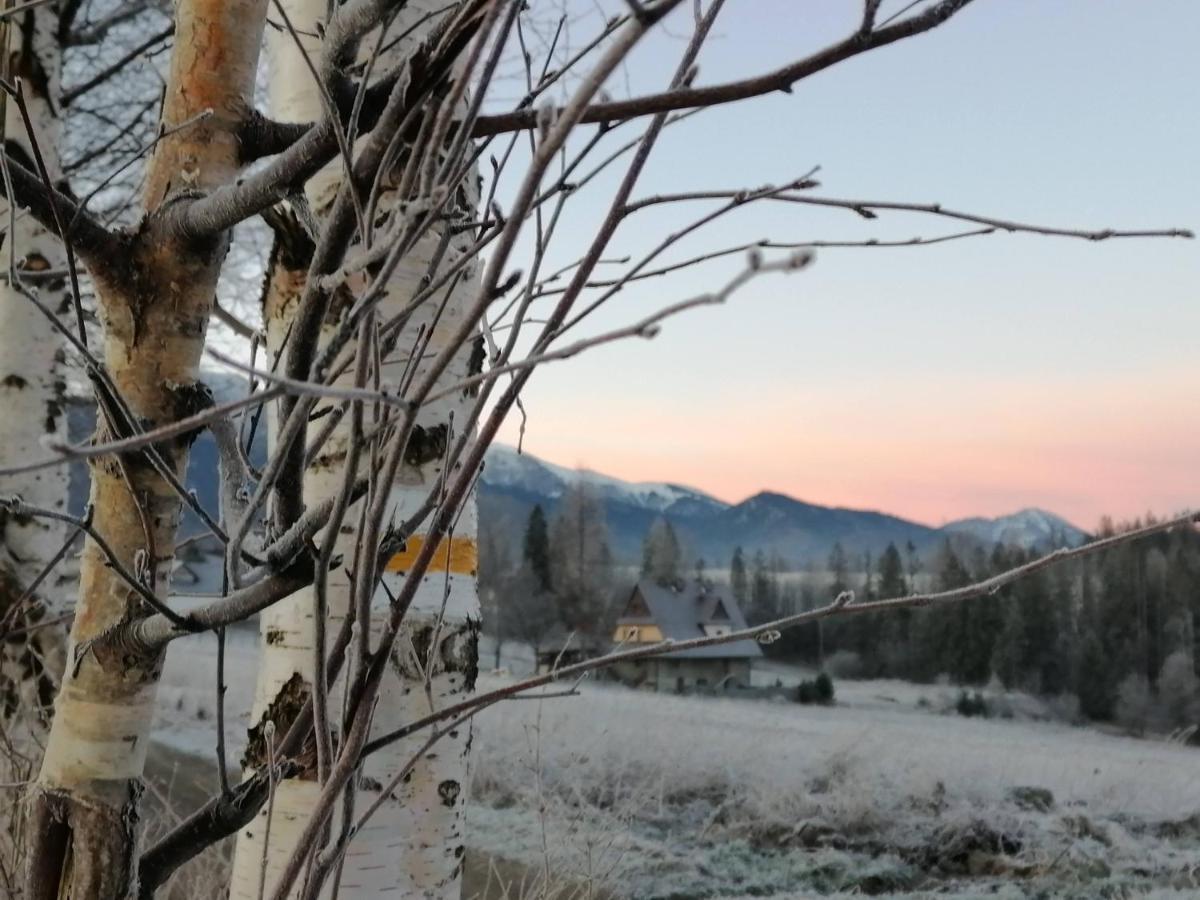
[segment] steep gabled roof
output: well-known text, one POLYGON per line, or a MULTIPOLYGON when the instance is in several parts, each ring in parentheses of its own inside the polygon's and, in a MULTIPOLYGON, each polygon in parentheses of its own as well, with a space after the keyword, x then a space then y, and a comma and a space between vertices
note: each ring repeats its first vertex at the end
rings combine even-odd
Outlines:
POLYGON ((711 597, 710 601, 707 607, 702 621, 706 622, 721 623, 732 623, 732 618, 728 611, 723 597, 717 595, 711 597))
MULTIPOLYGON (((643 580, 635 586, 624 614, 618 621, 619 625, 656 624, 665 638, 680 641, 704 636, 703 624, 727 625, 734 631, 747 627, 739 607, 713 585, 692 580, 676 586, 664 586, 649 580, 643 580)), ((665 653, 663 657, 724 659, 729 658, 761 658, 762 652, 756 641, 745 639, 729 643, 665 653)))
POLYGON ((619 620, 621 624, 648 624, 653 622, 654 618, 642 593, 635 588, 631 594, 625 609, 619 620))

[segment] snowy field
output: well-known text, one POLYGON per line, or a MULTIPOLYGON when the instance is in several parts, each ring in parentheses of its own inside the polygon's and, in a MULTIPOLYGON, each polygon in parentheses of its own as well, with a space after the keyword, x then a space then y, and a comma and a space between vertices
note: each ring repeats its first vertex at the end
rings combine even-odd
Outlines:
MULTIPOLYGON (((965 719, 951 712, 954 689, 885 681, 841 682, 833 709, 780 702, 687 698, 584 685, 579 696, 506 702, 487 711, 477 722, 470 832, 473 848, 578 886, 598 885, 619 896, 649 900, 696 898, 853 896, 1062 897, 1200 897, 1200 751, 1163 742, 1133 739, 1040 719, 1054 713, 1030 697, 994 698, 1013 718, 965 719)), ((160 736, 179 750, 208 755, 214 745, 212 676, 216 641, 204 638, 179 642, 170 653, 162 691, 160 736)), ((253 688, 254 634, 230 633, 228 695, 231 745, 238 751, 253 688)), ((481 687, 493 687, 509 676, 483 675, 481 687)))

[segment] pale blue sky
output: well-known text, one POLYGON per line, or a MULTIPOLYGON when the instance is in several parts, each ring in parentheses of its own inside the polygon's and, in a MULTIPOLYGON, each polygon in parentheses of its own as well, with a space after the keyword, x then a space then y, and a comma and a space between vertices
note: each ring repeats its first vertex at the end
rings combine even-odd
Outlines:
MULTIPOLYGON (((583 464, 627 478, 684 481, 733 501, 766 487, 816 502, 875 507, 929 521, 1041 504, 1091 526, 1102 511, 1123 515, 1195 505, 1200 494, 1200 244, 1177 240, 1088 242, 1000 235, 940 246, 897 250, 824 250, 808 272, 754 283, 725 308, 701 311, 670 324, 657 340, 610 347, 537 374, 528 391, 527 449, 564 465, 583 464)), ((1195 93, 1200 80, 1200 4, 1189 0, 978 0, 941 29, 840 64, 781 94, 709 111, 669 131, 637 194, 779 183, 820 164, 821 193, 840 197, 941 203, 974 212, 1064 227, 1200 227, 1200 194, 1194 172, 1200 140, 1195 93)), ((855 27, 860 5, 852 0, 729 0, 700 64, 700 84, 760 73, 830 42, 855 27)), ((765 236, 783 240, 929 236, 959 229, 929 217, 893 214, 869 224, 847 213, 765 204, 725 219, 672 258, 765 236)), ((731 262, 648 284, 597 316, 595 327, 609 327, 721 282, 739 263, 731 262)), ((682 45, 680 38, 661 35, 648 39, 610 90, 616 95, 662 90, 682 45)), ((637 253, 693 215, 699 207, 644 213, 620 231, 613 251, 637 253)), ((576 256, 613 186, 611 178, 580 197, 558 259, 576 256)), ((680 36, 690 27, 682 10, 669 25, 680 36)), ((578 21, 572 37, 580 40, 592 23, 578 21)))

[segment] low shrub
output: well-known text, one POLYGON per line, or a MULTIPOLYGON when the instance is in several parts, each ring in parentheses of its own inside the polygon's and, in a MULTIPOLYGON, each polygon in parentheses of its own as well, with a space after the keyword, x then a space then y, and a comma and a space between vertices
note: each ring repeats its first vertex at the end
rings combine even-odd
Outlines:
POLYGON ((988 703, 981 693, 976 690, 972 695, 963 689, 955 705, 955 709, 959 715, 966 717, 989 717, 991 713, 988 703))
POLYGON ((834 705, 834 687, 832 679, 827 673, 822 672, 814 680, 802 680, 796 688, 796 701, 802 704, 834 705))

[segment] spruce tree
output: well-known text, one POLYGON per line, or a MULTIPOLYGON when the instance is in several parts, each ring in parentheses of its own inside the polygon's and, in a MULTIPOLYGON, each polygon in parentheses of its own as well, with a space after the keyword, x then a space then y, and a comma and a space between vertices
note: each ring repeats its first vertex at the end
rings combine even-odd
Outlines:
MULTIPOLYGON (((882 620, 879 632, 879 646, 875 652, 879 658, 877 667, 879 674, 888 676, 907 675, 911 667, 910 633, 912 613, 911 609, 898 609, 882 615, 882 620)), ((892 598, 906 596, 911 590, 905 577, 903 559, 893 543, 889 543, 878 563, 878 584, 877 591, 880 598, 892 598)))
POLYGON ((750 595, 750 605, 746 615, 751 624, 757 624, 778 618, 778 584, 776 576, 761 549, 755 553, 752 566, 750 595))
POLYGON ((744 606, 748 598, 748 578, 744 552, 741 546, 736 546, 731 560, 730 573, 731 589, 734 599, 740 606, 744 606))
POLYGON ((541 590, 548 591, 551 587, 550 548, 547 522, 543 509, 540 505, 535 505, 529 516, 523 542, 523 558, 541 590))
POLYGON ((833 598, 849 589, 849 565, 847 556, 840 542, 835 542, 831 551, 828 564, 828 568, 831 576, 830 594, 833 598))
POLYGON ((682 549, 673 527, 667 519, 661 517, 654 522, 643 541, 642 576, 664 585, 678 583, 682 577, 682 549))

